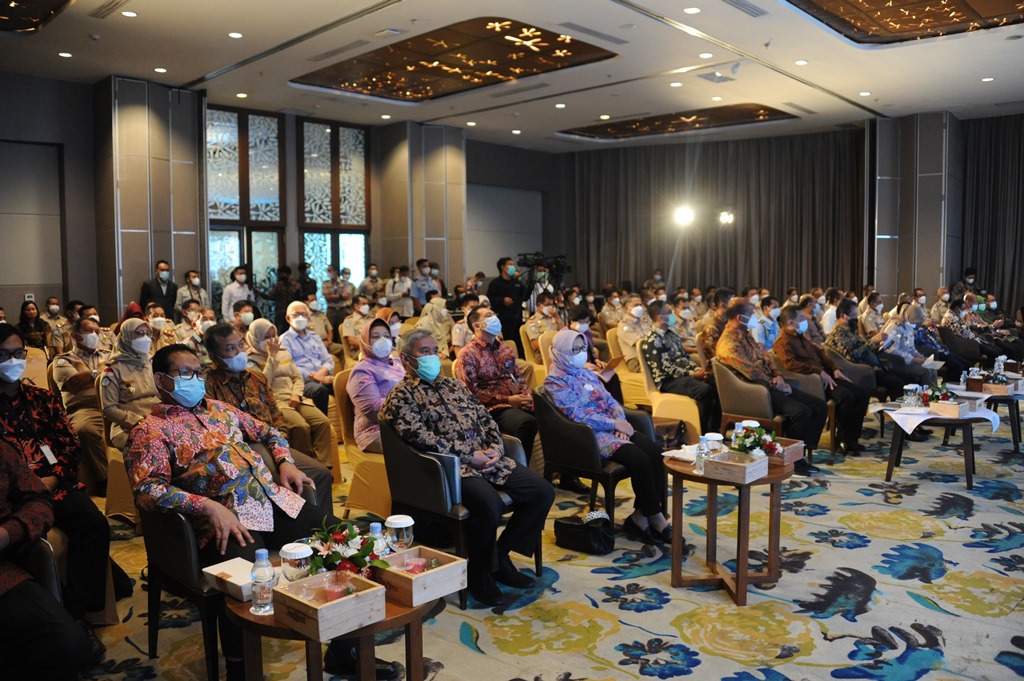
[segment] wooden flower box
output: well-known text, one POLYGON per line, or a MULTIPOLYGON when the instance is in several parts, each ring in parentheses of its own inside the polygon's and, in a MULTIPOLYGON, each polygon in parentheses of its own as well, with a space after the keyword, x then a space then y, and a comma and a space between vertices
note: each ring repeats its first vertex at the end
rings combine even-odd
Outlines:
POLYGON ((979 377, 975 378, 968 377, 966 383, 966 390, 970 392, 975 392, 979 393, 983 392, 983 388, 985 384, 983 379, 979 377))
POLYGON ((1012 382, 1004 384, 988 383, 983 383, 981 392, 992 395, 1007 395, 1011 394, 1011 389, 1015 389, 1015 382, 1012 382))
POLYGON ((308 638, 323 642, 381 620, 385 618, 385 588, 379 584, 350 573, 328 571, 293 582, 280 582, 274 589, 274 608, 277 619, 308 638), (332 582, 339 574, 344 576, 354 592, 327 602, 328 589, 337 588, 332 582))
POLYGON ((767 456, 755 458, 746 453, 728 450, 706 460, 704 466, 704 476, 712 479, 729 482, 748 483, 766 476, 768 472, 769 460, 767 456))
POLYGON ((386 599, 407 607, 415 607, 456 592, 467 587, 467 560, 423 546, 417 546, 391 554, 382 558, 392 566, 388 569, 374 568, 374 578, 386 587, 386 599), (429 565, 431 561, 436 561, 436 567, 428 567, 422 572, 415 573, 409 571, 409 560, 422 559, 429 565))
POLYGON ((971 409, 971 405, 967 399, 957 399, 952 401, 932 401, 929 405, 929 412, 945 418, 963 418, 971 409))
POLYGON ((784 448, 781 456, 770 456, 770 458, 785 465, 791 464, 805 457, 805 445, 803 441, 780 437, 776 437, 777 442, 784 448))

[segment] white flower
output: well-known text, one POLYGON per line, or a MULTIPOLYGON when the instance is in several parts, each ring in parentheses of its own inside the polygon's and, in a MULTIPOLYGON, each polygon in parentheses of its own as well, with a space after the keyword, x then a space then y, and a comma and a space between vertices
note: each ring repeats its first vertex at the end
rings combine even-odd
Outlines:
POLYGON ((766 456, 765 451, 759 447, 750 450, 750 455, 755 458, 760 458, 766 456))
POLYGON ((773 440, 772 436, 770 434, 766 433, 767 434, 762 435, 761 440, 764 442, 772 442, 773 440))

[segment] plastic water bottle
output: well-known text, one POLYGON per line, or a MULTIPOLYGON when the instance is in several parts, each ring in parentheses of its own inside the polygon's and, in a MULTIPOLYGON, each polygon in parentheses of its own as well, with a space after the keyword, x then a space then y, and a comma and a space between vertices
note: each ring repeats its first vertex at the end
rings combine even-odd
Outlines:
POLYGON ((708 455, 708 446, 706 436, 701 436, 697 446, 694 464, 694 472, 698 475, 703 475, 705 461, 708 455))
POLYGON ((387 540, 382 531, 382 525, 378 522, 372 522, 369 526, 369 537, 374 541, 374 547, 372 551, 380 557, 383 557, 391 553, 391 549, 387 540))
POLYGON ((274 614, 273 599, 273 590, 277 580, 275 570, 269 559, 268 552, 265 548, 256 550, 256 559, 251 572, 251 600, 252 604, 250 612, 256 615, 270 615, 274 614))

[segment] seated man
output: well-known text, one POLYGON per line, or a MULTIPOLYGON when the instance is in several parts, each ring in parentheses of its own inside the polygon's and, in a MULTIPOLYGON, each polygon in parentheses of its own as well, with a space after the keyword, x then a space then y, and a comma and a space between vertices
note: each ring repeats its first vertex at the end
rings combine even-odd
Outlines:
POLYGON ((701 431, 705 433, 716 430, 721 416, 715 388, 707 382, 708 373, 691 360, 683 347, 682 340, 670 330, 675 322, 673 308, 661 301, 656 301, 648 307, 649 314, 654 321, 652 330, 640 344, 640 351, 651 372, 653 381, 661 392, 683 395, 692 398, 697 404, 700 415, 701 431))
POLYGON ((86 614, 104 610, 109 557, 110 529, 106 519, 82 488, 77 479, 80 443, 56 396, 49 391, 20 382, 25 366, 26 351, 20 334, 12 324, 0 325, 0 438, 13 446, 30 470, 39 477, 53 498, 54 525, 68 536, 68 563, 75 568, 68 571, 68 581, 64 590, 64 606, 75 619, 82 620, 86 614))
POLYGON ((635 373, 640 371, 639 361, 637 355, 636 343, 646 337, 650 332, 652 326, 640 294, 630 294, 627 299, 625 310, 625 315, 618 327, 618 343, 625 362, 630 371, 635 373))
POLYGON ((780 332, 777 320, 780 313, 779 301, 769 295, 759 296, 759 301, 755 307, 755 313, 758 319, 758 324, 752 332, 755 341, 767 352, 771 350, 780 332))
POLYGON ((821 325, 825 334, 830 334, 836 323, 836 308, 839 302, 845 299, 843 292, 833 287, 829 287, 825 292, 825 298, 826 304, 820 319, 821 325))
POLYGON ((58 297, 52 296, 47 299, 44 313, 40 316, 51 328, 51 356, 71 351, 73 345, 71 340, 70 319, 60 314, 61 308, 58 297))
POLYGON ((1020 345, 1017 338, 1008 329, 1013 327, 1012 323, 1007 327, 1007 319, 995 318, 990 322, 983 317, 983 313, 988 309, 987 303, 981 301, 975 293, 969 293, 964 296, 965 321, 979 336, 992 345, 996 346, 1000 351, 1011 359, 1018 360, 1024 358, 1024 349, 1020 345))
POLYGON ((539 342, 540 336, 549 331, 557 331, 564 326, 559 316, 554 296, 546 291, 537 295, 537 308, 535 313, 529 317, 526 323, 527 332, 530 342, 530 348, 524 348, 525 356, 535 364, 542 364, 539 342))
POLYGON ((476 599, 487 606, 497 604, 502 597, 494 579, 515 588, 527 588, 535 581, 515 568, 508 554, 513 550, 523 555, 532 556, 554 497, 554 490, 543 478, 503 456, 504 446, 498 426, 484 408, 459 381, 441 376, 436 342, 428 331, 418 329, 401 337, 399 351, 408 376, 390 392, 380 413, 381 422, 388 423, 407 444, 419 450, 457 455, 461 461, 463 505, 470 511, 469 529, 468 588, 476 599), (516 501, 516 508, 497 542, 495 536, 504 506, 496 490, 502 490, 516 501))
POLYGON ((190 325, 192 330, 188 336, 180 340, 181 344, 184 344, 196 354, 204 368, 209 367, 212 362, 203 341, 203 334, 210 328, 217 324, 214 310, 208 307, 204 307, 199 309, 190 325))
POLYGON ((353 362, 358 360, 360 356, 360 341, 363 327, 372 318, 368 296, 364 294, 357 294, 354 303, 352 313, 345 318, 340 329, 342 336, 346 354, 353 362))
POLYGON ((675 325, 671 329, 679 336, 686 348, 695 348, 695 340, 696 334, 694 321, 688 297, 681 295, 677 295, 674 300, 674 312, 676 319, 675 325))
POLYGON ((882 331, 886 323, 881 312, 885 309, 879 292, 873 292, 866 298, 866 304, 862 312, 858 307, 858 332, 864 339, 870 339, 882 331))
POLYGON ((193 323, 200 315, 199 313, 202 306, 198 300, 194 299, 188 299, 182 303, 181 312, 181 322, 174 326, 177 342, 181 342, 193 334, 193 323))
POLYGON ((702 330, 702 348, 706 363, 704 368, 708 375, 712 375, 710 360, 716 356, 717 344, 726 325, 727 321, 725 314, 728 306, 734 297, 733 290, 724 287, 716 289, 712 301, 712 307, 709 311, 713 316, 710 322, 706 324, 702 330))
POLYGON ((459 353, 455 369, 456 376, 483 405, 497 424, 501 432, 514 436, 522 442, 528 463, 531 457, 538 428, 533 412, 532 394, 528 385, 519 373, 515 360, 517 355, 509 346, 499 341, 498 336, 501 332, 501 323, 492 309, 479 307, 470 311, 466 321, 474 333, 470 340, 459 353))
POLYGON ((814 296, 810 294, 805 294, 798 299, 797 308, 800 312, 808 321, 808 328, 804 335, 809 341, 817 347, 821 347, 826 337, 826 335, 821 326, 817 315, 819 308, 819 304, 814 296))
POLYGON ((953 353, 945 346, 941 342, 935 329, 935 325, 922 306, 911 306, 906 312, 908 321, 915 325, 914 336, 914 342, 918 352, 925 356, 934 355, 935 359, 945 363, 939 370, 939 374, 948 382, 955 383, 959 381, 962 372, 968 368, 969 363, 963 358, 953 353))
POLYGON ((938 324, 942 319, 949 308, 948 303, 950 299, 949 290, 945 287, 939 287, 937 291, 937 300, 930 310, 930 316, 933 323, 938 324))
MULTIPOLYGON (((716 347, 716 358, 723 364, 736 371, 747 380, 767 387, 772 406, 773 412, 783 417, 783 436, 803 441, 807 449, 812 452, 817 448, 827 418, 828 410, 826 403, 821 399, 793 390, 777 371, 765 352, 754 341, 749 332, 756 322, 752 307, 746 299, 738 298, 730 302, 725 312, 726 325, 716 347)), ((794 469, 798 474, 805 475, 817 471, 804 458, 794 464, 794 469)), ((848 302, 855 310, 856 304, 848 302)))
POLYGON ((154 352, 164 346, 170 344, 177 342, 177 335, 176 330, 171 320, 167 318, 163 307, 156 303, 151 301, 146 307, 146 320, 153 332, 153 338, 152 351, 154 352))
POLYGON ((599 314, 599 321, 606 331, 617 327, 623 320, 625 313, 622 303, 622 292, 613 289, 608 293, 604 304, 599 314))
POLYGON ((459 302, 459 306, 463 314, 463 318, 452 325, 450 344, 452 353, 457 356, 459 352, 471 339, 473 335, 472 329, 468 326, 467 319, 471 310, 480 305, 479 296, 475 294, 466 294, 459 302))
POLYGON ((821 379, 826 399, 835 399, 836 405, 837 437, 840 449, 848 456, 858 456, 863 449, 859 442, 870 396, 866 390, 856 385, 816 346, 804 337, 810 322, 793 306, 786 306, 780 314, 781 334, 773 346, 775 354, 784 369, 797 373, 817 375, 821 379))
POLYGON ((233 315, 233 319, 224 321, 233 325, 239 332, 244 337, 248 330, 249 326, 255 318, 254 308, 254 304, 252 300, 242 300, 234 303, 232 307, 233 315))
POLYGON ((869 365, 873 368, 877 384, 885 389, 886 399, 893 400, 902 395, 903 385, 913 382, 912 378, 901 371, 902 360, 896 363, 886 360, 885 365, 876 350, 888 337, 881 332, 867 341, 857 333, 858 326, 857 305, 847 300, 842 300, 836 310, 837 322, 823 344, 824 348, 837 353, 852 362, 869 365))
POLYGON ((11 559, 47 534, 54 521, 51 496, 39 478, 31 472, 16 450, 0 439, 0 657, 3 661, 5 678, 61 681, 78 678, 78 674, 90 661, 91 654, 89 638, 51 593, 11 559))
MULTIPOLYGON (((283 433, 288 433, 288 423, 278 406, 276 398, 267 379, 262 373, 248 368, 248 357, 243 339, 235 327, 229 324, 217 324, 204 334, 204 342, 212 362, 205 385, 208 397, 231 405, 283 433)), ((329 470, 315 459, 311 444, 307 441, 305 451, 291 451, 292 459, 301 472, 313 481, 316 489, 319 507, 323 510, 332 510, 332 478, 329 470)))
POLYGON ((291 327, 280 336, 281 345, 289 352, 302 375, 304 382, 304 395, 313 399, 315 405, 327 416, 329 401, 332 390, 335 364, 333 357, 329 354, 321 337, 308 330, 309 309, 305 303, 295 301, 288 305, 286 318, 291 327))
POLYGON ((53 366, 53 376, 71 425, 78 435, 81 445, 82 465, 88 467, 88 477, 93 480, 98 491, 105 491, 108 466, 103 417, 95 386, 96 378, 110 357, 110 352, 99 350, 99 325, 90 318, 79 318, 72 326, 71 337, 74 342, 74 349, 55 358, 53 366))
POLYGON ((999 347, 992 343, 988 339, 978 335, 971 327, 968 322, 969 312, 963 300, 955 299, 950 301, 948 310, 938 326, 948 329, 957 336, 977 343, 980 351, 985 358, 985 364, 990 367, 996 358, 1003 354, 999 347))
POLYGON ((899 314, 890 317, 883 328, 884 333, 888 336, 888 341, 884 348, 888 354, 897 356, 902 359, 904 364, 902 371, 913 379, 913 383, 927 385, 934 385, 937 381, 937 372, 933 369, 924 366, 927 358, 917 350, 915 340, 915 323, 908 320, 908 313, 914 309, 924 310, 920 305, 906 305, 899 314))

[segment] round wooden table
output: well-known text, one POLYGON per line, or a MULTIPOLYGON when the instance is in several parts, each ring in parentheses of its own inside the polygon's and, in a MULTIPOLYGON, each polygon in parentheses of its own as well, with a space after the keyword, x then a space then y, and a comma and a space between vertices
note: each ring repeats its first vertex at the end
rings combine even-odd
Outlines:
POLYGON ((695 474, 693 464, 676 459, 665 458, 665 467, 672 478, 672 536, 671 581, 673 587, 723 586, 738 606, 746 605, 748 583, 776 583, 780 578, 779 560, 781 505, 781 483, 793 475, 793 465, 770 465, 766 476, 748 483, 720 480, 695 474), (712 576, 683 576, 681 569, 684 544, 682 532, 683 481, 689 481, 707 485, 707 512, 706 565, 712 576), (729 571, 717 561, 717 495, 720 484, 737 488, 739 500, 738 511, 736 563, 735 573, 729 571), (748 569, 750 510, 750 489, 760 485, 769 485, 770 507, 768 533, 767 570, 751 573, 748 569))
MULTIPOLYGON (((362 681, 373 681, 376 675, 375 666, 374 634, 402 627, 405 629, 406 664, 406 678, 410 681, 423 681, 423 658, 422 625, 423 619, 439 601, 434 600, 416 607, 407 607, 387 601, 385 619, 340 636, 356 640, 357 656, 357 680, 362 681)), ((243 633, 243 656, 247 681, 263 681, 262 648, 262 637, 304 641, 306 649, 306 668, 308 681, 322 681, 323 677, 321 642, 307 638, 276 619, 276 615, 261 616, 250 613, 251 603, 225 597, 226 615, 229 620, 241 628, 243 633)))

